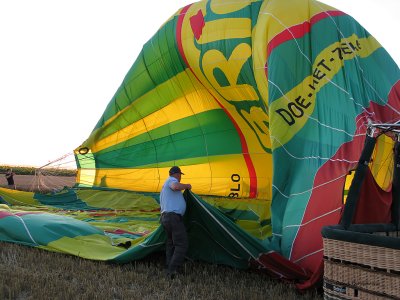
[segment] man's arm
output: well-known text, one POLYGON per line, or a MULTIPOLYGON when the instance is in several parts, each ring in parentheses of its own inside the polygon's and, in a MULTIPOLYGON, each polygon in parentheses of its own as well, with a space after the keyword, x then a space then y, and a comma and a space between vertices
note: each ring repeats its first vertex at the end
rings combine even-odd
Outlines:
POLYGON ((180 190, 191 189, 191 184, 185 184, 177 182, 174 182, 171 184, 171 188, 176 191, 180 190))

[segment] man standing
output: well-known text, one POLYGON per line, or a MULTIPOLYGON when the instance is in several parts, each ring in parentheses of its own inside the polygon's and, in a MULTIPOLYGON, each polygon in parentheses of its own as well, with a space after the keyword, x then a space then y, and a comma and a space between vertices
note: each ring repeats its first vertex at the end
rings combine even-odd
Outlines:
POLYGON ((160 193, 161 221, 167 235, 166 248, 166 262, 167 276, 172 279, 175 277, 178 268, 183 264, 185 255, 188 248, 188 239, 186 229, 183 222, 183 218, 186 208, 186 203, 181 191, 187 189, 191 189, 191 185, 179 183, 183 174, 178 166, 173 166, 169 172, 169 177, 165 182, 160 193))
POLYGON ((16 174, 13 171, 12 173, 12 169, 7 169, 5 176, 7 180, 8 186, 8 188, 12 189, 16 189, 16 187, 13 176, 16 174))

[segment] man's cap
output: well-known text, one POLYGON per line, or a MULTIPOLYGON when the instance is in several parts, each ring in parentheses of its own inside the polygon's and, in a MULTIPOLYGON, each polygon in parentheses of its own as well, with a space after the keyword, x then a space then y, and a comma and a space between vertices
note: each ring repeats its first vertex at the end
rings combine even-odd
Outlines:
POLYGON ((183 176, 184 174, 184 172, 183 174, 181 170, 178 166, 174 166, 169 170, 169 174, 172 175, 178 173, 182 174, 183 176))

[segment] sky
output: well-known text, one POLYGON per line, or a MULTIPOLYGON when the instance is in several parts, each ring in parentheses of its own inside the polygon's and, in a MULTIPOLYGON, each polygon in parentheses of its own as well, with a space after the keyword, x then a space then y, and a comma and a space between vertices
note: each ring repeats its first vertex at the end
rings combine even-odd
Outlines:
MULTIPOLYGON (((126 0, 16 0, 10 1, 0 0, 0 123, 0 164, 40 167, 71 152, 86 140, 144 45, 164 22, 180 8, 192 2, 188 0, 154 0, 150 1, 126 0)), ((351 15, 376 38, 400 66, 400 41, 398 37, 400 0, 323 0, 322 2, 337 8, 351 15)))

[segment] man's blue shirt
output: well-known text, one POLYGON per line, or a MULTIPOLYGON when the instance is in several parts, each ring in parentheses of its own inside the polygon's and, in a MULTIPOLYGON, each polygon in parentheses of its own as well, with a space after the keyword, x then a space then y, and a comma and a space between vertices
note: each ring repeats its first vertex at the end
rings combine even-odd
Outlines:
POLYGON ((172 190, 172 183, 179 183, 178 179, 174 177, 170 176, 165 182, 162 188, 160 195, 160 199, 161 213, 168 212, 174 212, 179 214, 183 216, 186 210, 186 203, 183 196, 181 190, 172 190))

